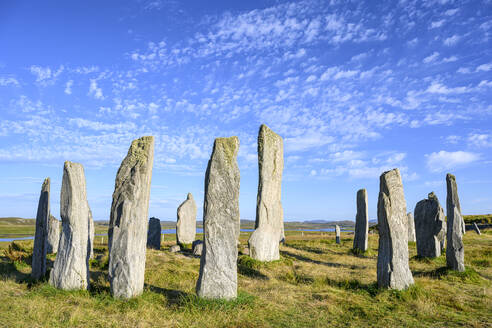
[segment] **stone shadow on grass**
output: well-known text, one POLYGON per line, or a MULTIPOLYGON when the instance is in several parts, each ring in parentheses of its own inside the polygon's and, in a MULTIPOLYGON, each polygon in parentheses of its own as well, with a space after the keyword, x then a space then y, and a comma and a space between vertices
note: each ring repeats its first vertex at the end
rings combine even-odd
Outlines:
POLYGON ((300 255, 296 254, 283 250, 281 251, 280 252, 282 256, 294 258, 300 261, 312 263, 320 265, 325 265, 325 266, 338 268, 340 267, 352 269, 366 269, 366 267, 364 266, 352 265, 337 263, 325 262, 316 260, 300 255))
POLYGON ((145 284, 144 287, 151 291, 165 296, 169 304, 170 305, 179 306, 183 305, 184 301, 184 300, 189 299, 189 298, 194 296, 194 294, 187 293, 179 290, 176 290, 168 289, 156 286, 145 284))
POLYGON ((378 287, 377 282, 372 283, 368 284, 362 283, 356 279, 346 280, 337 280, 326 277, 325 280, 326 284, 335 287, 347 290, 354 291, 362 291, 367 293, 373 297, 377 295, 380 289, 378 287))

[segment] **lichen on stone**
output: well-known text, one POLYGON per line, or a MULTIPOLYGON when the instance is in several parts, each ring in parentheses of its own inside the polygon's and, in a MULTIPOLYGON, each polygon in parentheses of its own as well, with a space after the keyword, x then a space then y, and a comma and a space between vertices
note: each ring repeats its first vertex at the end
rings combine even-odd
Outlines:
POLYGON ((216 138, 215 141, 214 150, 221 149, 222 149, 226 160, 228 164, 228 165, 232 165, 234 159, 237 153, 239 144, 239 140, 237 136, 232 136, 234 137, 222 138, 216 138))

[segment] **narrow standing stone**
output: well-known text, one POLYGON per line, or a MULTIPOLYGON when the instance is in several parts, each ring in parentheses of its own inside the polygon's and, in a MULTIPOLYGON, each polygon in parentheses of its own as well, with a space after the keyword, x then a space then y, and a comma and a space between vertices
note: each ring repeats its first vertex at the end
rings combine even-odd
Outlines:
POLYGON ((473 228, 475 232, 479 235, 481 235, 480 229, 479 228, 475 222, 473 224, 473 228))
POLYGON ((111 292, 114 297, 127 299, 139 295, 143 292, 146 254, 146 246, 148 222, 148 212, 154 152, 154 137, 148 136, 133 141, 125 158, 122 162, 116 177, 110 216, 110 223, 108 232, 109 266, 108 270, 111 292))
POLYGON ((378 201, 378 214, 379 242, 377 268, 377 274, 378 286, 381 288, 388 288, 400 290, 408 287, 414 283, 412 274, 409 268, 408 251, 408 237, 406 209, 406 205, 400 173, 398 169, 393 169, 382 174, 380 178, 380 189, 378 201))
POLYGON ((92 213, 90 209, 89 210, 89 220, 88 225, 89 223, 88 230, 89 228, 88 243, 88 247, 89 257, 91 260, 94 256, 94 253, 93 249, 94 245, 95 229, 92 213))
POLYGON ((446 177, 447 187, 447 238, 446 257, 447 267, 459 271, 465 271, 464 258, 464 245, 462 240, 462 236, 464 231, 464 222, 461 213, 461 209, 458 194, 456 179, 454 175, 448 173, 446 177))
POLYGON ((407 214, 407 218, 408 224, 407 222, 408 232, 408 241, 411 242, 416 242, 416 232, 414 215, 412 212, 408 212, 407 214))
POLYGON ((149 248, 153 249, 160 250, 161 238, 161 223, 159 219, 154 217, 152 217, 149 221, 147 239, 147 248, 149 248))
POLYGON ((357 210, 355 226, 355 231, 353 249, 358 250, 363 252, 367 251, 368 245, 368 230, 369 226, 368 217, 368 198, 366 189, 360 189, 357 193, 356 204, 357 202, 357 210))
POLYGON ((215 139, 214 147, 208 165, 205 177, 205 193, 203 213, 204 235, 204 244, 200 264, 200 271, 197 283, 196 290, 199 297, 215 299, 234 299, 237 295, 237 239, 240 219, 239 210, 239 198, 240 176, 237 161, 237 155, 239 147, 239 141, 237 137, 219 138, 215 139))
POLYGON ((46 259, 48 244, 48 222, 50 214, 50 179, 46 178, 42 185, 40 197, 39 199, 36 220, 36 225, 32 261, 32 271, 31 275, 34 279, 38 279, 42 277, 46 274, 46 259))
POLYGON ((178 208, 177 211, 176 238, 177 244, 183 246, 186 244, 192 244, 195 239, 196 233, 196 221, 197 207, 193 197, 191 193, 188 193, 187 198, 178 208))
POLYGON ((280 259, 279 250, 279 242, 286 238, 283 235, 283 211, 281 201, 281 188, 283 168, 283 139, 263 124, 259 129, 258 140, 258 156, 259 178, 256 213, 255 229, 248 241, 251 257, 261 261, 271 261, 280 259))
POLYGON ((417 204, 414 211, 416 233, 417 253, 418 257, 426 257, 433 258, 441 256, 441 243, 439 238, 445 224, 445 218, 444 211, 441 206, 436 195, 432 192, 428 194, 428 199, 421 200, 417 204))
POLYGON ((60 223, 56 218, 51 215, 50 216, 48 226, 48 236, 47 253, 52 254, 52 253, 56 253, 58 249, 58 245, 60 237, 60 223))
POLYGON ((88 251, 89 229, 89 217, 90 209, 87 201, 85 176, 83 166, 80 164, 67 161, 64 166, 60 200, 60 213, 62 220, 62 232, 59 243, 57 255, 50 276, 50 284, 57 288, 66 290, 83 289, 88 289, 89 285, 89 272, 88 265, 89 255, 88 251))
POLYGON ((336 237, 336 244, 340 244, 340 228, 337 224, 335 227, 336 237))

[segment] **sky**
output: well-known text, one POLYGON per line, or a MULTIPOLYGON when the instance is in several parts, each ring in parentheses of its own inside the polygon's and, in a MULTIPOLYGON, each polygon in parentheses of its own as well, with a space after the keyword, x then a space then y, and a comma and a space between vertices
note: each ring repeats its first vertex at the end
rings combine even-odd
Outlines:
POLYGON ((43 178, 51 177, 51 212, 59 218, 59 198, 64 161, 80 162, 85 168, 89 204, 96 220, 108 220, 116 172, 132 140, 145 135, 155 136, 155 153, 149 214, 164 220, 175 220, 177 208, 190 191, 197 202, 199 219, 202 215, 204 175, 215 137, 239 136, 240 142, 238 161, 241 174, 240 207, 241 219, 254 219, 258 179, 257 136, 260 125, 264 123, 284 138, 284 165, 282 195, 285 220, 355 220, 357 191, 360 187, 368 190, 370 219, 376 218, 380 174, 397 166, 401 170, 408 212, 433 190, 445 208, 446 191, 445 176, 448 171, 456 175, 463 214, 492 214, 492 1, 415 0, 385 1, 175 1, 171 0, 43 1, 0 1, 0 216, 35 217, 43 178))

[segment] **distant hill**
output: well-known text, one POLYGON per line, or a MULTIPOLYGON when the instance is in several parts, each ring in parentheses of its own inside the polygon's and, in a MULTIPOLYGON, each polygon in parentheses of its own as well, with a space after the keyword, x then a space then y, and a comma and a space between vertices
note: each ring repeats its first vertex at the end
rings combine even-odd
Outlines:
POLYGON ((28 219, 16 217, 7 217, 3 218, 0 218, 0 224, 5 225, 35 225, 35 219, 28 219))

